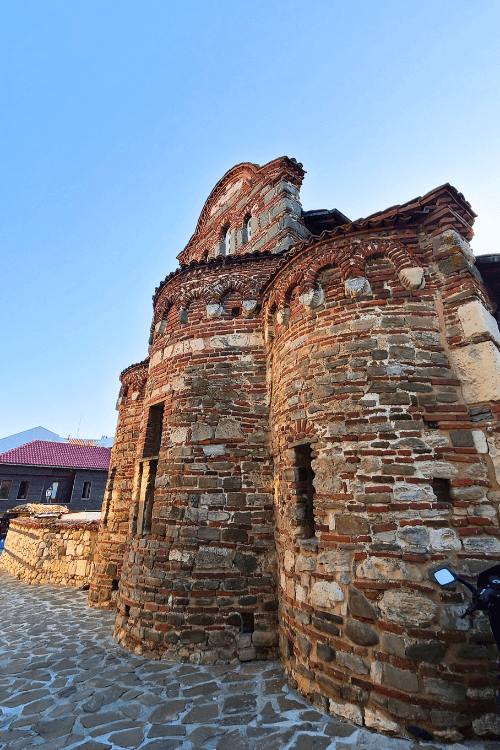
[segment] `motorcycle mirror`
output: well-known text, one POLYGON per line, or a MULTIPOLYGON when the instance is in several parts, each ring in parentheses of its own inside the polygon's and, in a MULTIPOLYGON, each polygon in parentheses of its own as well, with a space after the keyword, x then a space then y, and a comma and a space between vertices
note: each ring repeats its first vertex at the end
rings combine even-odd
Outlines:
POLYGON ((434 576, 437 581, 440 585, 445 585, 450 583, 456 580, 456 576, 447 568, 444 568, 434 572, 434 576))

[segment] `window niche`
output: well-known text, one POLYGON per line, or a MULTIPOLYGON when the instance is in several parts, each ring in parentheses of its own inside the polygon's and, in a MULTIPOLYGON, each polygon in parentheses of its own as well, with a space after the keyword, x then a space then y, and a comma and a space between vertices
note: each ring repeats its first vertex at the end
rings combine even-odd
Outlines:
POLYGON ((231 229, 227 226, 224 231, 224 238, 225 254, 226 256, 232 253, 232 242, 231 229))
POLYGON ((436 477, 432 479, 431 487, 439 503, 451 503, 450 490, 450 480, 442 478, 436 478, 436 477))
POLYGON ((143 458, 152 457, 157 457, 159 453, 161 443, 164 409, 164 402, 154 405, 149 408, 148 418, 143 453, 143 458))
POLYGON ((161 446, 164 410, 164 402, 150 406, 143 452, 143 460, 139 463, 136 490, 137 503, 136 530, 137 535, 146 535, 150 533, 151 529, 159 451, 161 446))
POLYGON ((312 539, 316 537, 316 528, 314 512, 314 479, 315 475, 312 466, 312 447, 310 443, 307 443, 294 447, 294 457, 295 467, 297 471, 297 521, 300 528, 300 537, 303 539, 312 539))

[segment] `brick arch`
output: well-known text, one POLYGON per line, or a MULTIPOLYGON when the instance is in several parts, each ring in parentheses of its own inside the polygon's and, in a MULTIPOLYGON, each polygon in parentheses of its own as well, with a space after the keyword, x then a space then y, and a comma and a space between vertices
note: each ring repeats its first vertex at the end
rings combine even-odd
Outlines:
POLYGON ((353 243, 347 248, 353 252, 349 253, 352 267, 357 270, 363 270, 360 275, 364 275, 366 262, 370 259, 381 257, 387 258, 393 265, 398 274, 405 268, 417 267, 420 265, 414 256, 403 243, 393 240, 371 240, 358 243, 353 243))
POLYGON ((317 280, 319 275, 322 271, 332 267, 339 268, 342 274, 344 281, 348 276, 350 264, 348 255, 343 252, 341 248, 328 247, 321 250, 315 257, 305 259, 309 264, 303 275, 302 290, 306 291, 313 288, 317 285, 317 280))
POLYGON ((303 273, 302 269, 298 268, 289 276, 285 278, 276 291, 271 301, 276 304, 277 309, 287 306, 289 303, 293 292, 296 287, 302 288, 303 277, 303 273))
POLYGON ((208 304, 211 302, 220 301, 224 295, 231 291, 234 291, 240 294, 243 300, 248 299, 254 299, 258 294, 258 290, 253 283, 243 279, 227 278, 222 279, 210 284, 203 285, 181 295, 179 301, 181 309, 187 309, 194 299, 202 299, 208 304))
POLYGON ((289 423, 288 426, 290 432, 296 440, 303 440, 307 438, 311 438, 316 436, 316 426, 311 422, 305 418, 303 419, 299 419, 289 423))
POLYGON ((171 296, 166 296, 161 299, 160 303, 156 305, 156 307, 152 322, 151 331, 154 331, 154 327, 157 323, 166 318, 168 314, 172 307, 176 305, 178 301, 175 297, 171 296))
POLYGON ((149 357, 139 363, 131 366, 122 372, 120 379, 122 386, 120 392, 120 396, 122 396, 124 391, 131 388, 140 391, 144 391, 147 380, 149 367, 149 357))
POLYGON ((264 332, 266 343, 270 343, 274 339, 275 327, 275 317, 277 309, 278 309, 276 301, 273 296, 268 302, 264 310, 263 319, 264 328, 264 332))
POLYGON ((390 261, 399 275, 406 269, 420 268, 420 265, 413 253, 402 243, 396 240, 374 240, 358 241, 334 248, 326 248, 313 258, 305 272, 301 290, 306 291, 316 287, 319 273, 329 267, 338 267, 341 271, 344 281, 353 278, 365 277, 366 271, 366 262, 370 259, 378 257, 385 257, 390 261))
POLYGON ((240 294, 242 300, 255 299, 258 295, 258 289, 251 281, 244 279, 227 278, 220 281, 216 282, 208 288, 209 300, 220 300, 226 295, 232 291, 240 294))
POLYGON ((193 301, 197 299, 205 300, 208 304, 209 299, 209 295, 207 293, 206 287, 202 286, 203 287, 196 287, 196 288, 181 294, 179 298, 179 307, 184 310, 188 310, 193 301))

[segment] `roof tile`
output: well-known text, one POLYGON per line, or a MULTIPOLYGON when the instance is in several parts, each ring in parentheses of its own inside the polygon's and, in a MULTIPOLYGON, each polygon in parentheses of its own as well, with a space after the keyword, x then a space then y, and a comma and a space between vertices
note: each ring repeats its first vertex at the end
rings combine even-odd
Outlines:
POLYGON ((76 468, 83 468, 108 470, 110 461, 111 449, 99 446, 83 446, 45 441, 35 440, 16 448, 0 454, 0 463, 76 468))

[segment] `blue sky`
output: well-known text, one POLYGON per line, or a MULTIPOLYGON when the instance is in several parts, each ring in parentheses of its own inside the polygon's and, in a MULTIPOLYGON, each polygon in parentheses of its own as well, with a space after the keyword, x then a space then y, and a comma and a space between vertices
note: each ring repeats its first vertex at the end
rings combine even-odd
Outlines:
POLYGON ((203 204, 216 182, 233 164, 249 161, 261 164, 285 154, 302 162, 307 171, 302 192, 303 208, 338 208, 352 220, 420 195, 448 181, 464 193, 477 213, 475 254, 500 253, 497 224, 500 199, 500 4, 496 1, 432 0, 413 3, 390 0, 321 0, 227 1, 114 0, 0 1, 0 47, 1 167, 0 226, 2 334, 0 380, 0 437, 41 424, 62 436, 76 435, 81 416, 80 438, 114 434, 119 371, 146 356, 154 288, 177 265, 176 256, 190 239, 203 204))

